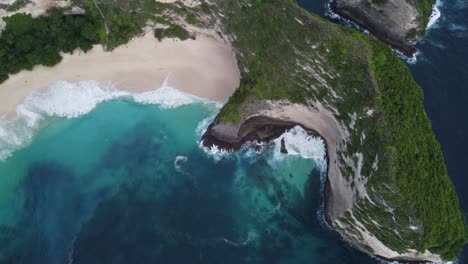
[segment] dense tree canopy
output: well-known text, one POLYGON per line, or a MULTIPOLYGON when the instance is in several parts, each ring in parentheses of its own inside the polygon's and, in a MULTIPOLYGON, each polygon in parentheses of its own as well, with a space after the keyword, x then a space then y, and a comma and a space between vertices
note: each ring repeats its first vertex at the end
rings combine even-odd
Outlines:
POLYGON ((58 10, 51 10, 49 16, 34 18, 28 14, 16 14, 10 17, 5 17, 6 26, 0 38, 0 82, 6 80, 9 74, 13 74, 25 69, 31 70, 36 65, 52 66, 61 61, 60 51, 70 53, 79 48, 84 51, 91 49, 93 44, 99 43, 100 39, 99 33, 103 25, 99 17, 90 15, 64 15, 62 11, 58 10))

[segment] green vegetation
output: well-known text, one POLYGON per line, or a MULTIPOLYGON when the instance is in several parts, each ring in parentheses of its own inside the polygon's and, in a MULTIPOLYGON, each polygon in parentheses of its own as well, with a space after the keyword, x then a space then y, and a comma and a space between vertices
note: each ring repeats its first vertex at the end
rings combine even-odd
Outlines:
POLYGON ((416 208, 415 218, 422 224, 423 233, 417 244, 419 250, 427 249, 434 253, 440 254, 447 259, 454 259, 456 254, 461 251, 466 239, 467 232, 464 217, 460 209, 456 193, 448 175, 440 147, 432 131, 431 124, 424 111, 422 90, 414 81, 404 64, 388 47, 377 41, 372 41, 373 51, 373 59, 371 64, 377 83, 379 95, 377 107, 382 111, 386 130, 389 134, 385 148, 394 150, 394 156, 386 163, 394 170, 394 174, 382 176, 374 180, 392 182, 399 191, 398 197, 384 197, 389 201, 393 201, 397 203, 394 208, 416 208))
POLYGON ((64 16, 60 10, 52 10, 47 17, 32 18, 31 15, 19 14, 10 17, 4 18, 7 24, 5 29, 2 33, 0 40, 0 83, 8 78, 8 74, 13 74, 25 69, 31 70, 36 65, 52 66, 61 61, 61 57, 60 52, 72 52, 78 48, 84 51, 91 49, 92 45, 100 42, 100 40, 98 32, 102 25, 102 21, 98 17, 90 15, 86 16, 64 16))
POLYGON ((160 28, 155 30, 155 37, 160 41, 165 38, 177 38, 181 40, 185 40, 190 38, 194 38, 187 30, 182 27, 178 25, 172 24, 174 25, 171 25, 167 28, 160 28))
POLYGON ((28 0, 16 0, 16 1, 11 4, 12 5, 7 6, 6 10, 9 11, 15 11, 27 5, 28 4, 28 0))
MULTIPOLYGON (((91 49, 94 44, 102 44, 109 50, 126 43, 133 37, 141 33, 148 22, 169 25, 167 29, 154 33, 158 38, 169 37, 179 38, 183 40, 192 37, 185 29, 173 22, 173 14, 184 17, 188 23, 197 24, 199 21, 195 10, 187 8, 182 4, 177 5, 161 3, 153 0, 135 0, 131 1, 117 0, 74 0, 72 4, 80 6, 85 10, 85 14, 66 15, 66 9, 52 9, 44 16, 34 18, 30 15, 22 14, 17 14, 10 17, 5 17, 6 26, 0 37, 0 83, 6 80, 10 74, 14 74, 22 70, 30 70, 37 65, 53 66, 61 61, 62 57, 60 53, 71 53, 77 49, 85 52, 91 49)), ((18 0, 15 4, 23 4, 24 0, 18 0)), ((205 2, 204 9, 210 9, 205 2)))

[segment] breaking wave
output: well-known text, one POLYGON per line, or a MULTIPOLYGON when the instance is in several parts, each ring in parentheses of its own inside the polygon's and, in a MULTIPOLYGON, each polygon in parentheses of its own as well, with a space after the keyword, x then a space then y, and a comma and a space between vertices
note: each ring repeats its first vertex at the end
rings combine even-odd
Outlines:
POLYGON ((174 108, 194 103, 213 104, 218 104, 203 98, 188 94, 171 87, 165 82, 162 87, 154 91, 139 93, 135 93, 117 90, 109 83, 105 84, 94 81, 82 81, 77 83, 73 83, 64 81, 56 81, 46 91, 36 91, 30 94, 21 105, 16 108, 16 113, 13 117, 4 116, 0 117, 0 162, 11 156, 14 151, 30 143, 39 130, 48 125, 53 118, 77 118, 90 112, 99 104, 106 101, 119 99, 130 100, 137 103, 146 104, 154 104, 158 105, 162 108, 174 108))
POLYGON ((442 1, 438 0, 437 0, 433 7, 431 16, 427 25, 427 28, 428 30, 435 27, 436 26, 438 21, 441 17, 441 13, 440 8, 442 5, 442 1))
POLYGON ((320 170, 321 171, 326 171, 326 167, 327 165, 325 157, 326 157, 326 148, 325 143, 323 139, 317 136, 311 135, 305 130, 300 126, 296 126, 282 134, 281 136, 273 141, 274 143, 273 152, 274 160, 282 160, 288 156, 300 156, 301 158, 313 160, 320 170), (287 151, 286 155, 281 152, 282 142, 284 139, 284 145, 287 151))
MULTIPOLYGON (((273 163, 280 162, 287 158, 296 156, 306 159, 312 160, 319 170, 323 173, 327 171, 326 150, 326 146, 324 141, 321 137, 310 134, 300 126, 296 126, 286 131, 276 139, 268 143, 260 143, 250 144, 253 142, 246 142, 241 150, 237 153, 235 155, 229 151, 221 148, 215 145, 210 148, 203 146, 203 142, 199 142, 199 147, 210 157, 217 161, 235 156, 253 161, 254 162, 257 160, 258 154, 263 154, 268 157, 269 162, 273 163), (287 153, 281 153, 282 143, 283 139, 287 153), (253 145, 258 146, 260 150, 256 150, 251 147, 253 145)), ((200 123, 197 129, 197 135, 202 135, 214 117, 210 117, 200 122, 200 123)))

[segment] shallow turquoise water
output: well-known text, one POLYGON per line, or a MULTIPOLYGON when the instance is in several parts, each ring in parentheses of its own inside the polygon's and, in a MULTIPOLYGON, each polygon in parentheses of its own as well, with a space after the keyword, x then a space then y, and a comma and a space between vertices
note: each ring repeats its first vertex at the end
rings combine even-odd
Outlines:
POLYGON ((297 156, 285 156, 279 153, 277 145, 271 143, 261 154, 248 150, 221 158, 211 156, 199 147, 200 129, 218 111, 214 104, 193 103, 175 108, 165 109, 157 105, 139 105, 130 100, 115 100, 99 104, 92 112, 77 118, 49 118, 47 125, 29 145, 17 151, 0 165, 0 263, 259 263, 355 263, 374 262, 370 258, 347 247, 334 232, 326 228, 320 219, 321 191, 321 173, 315 161, 297 156))

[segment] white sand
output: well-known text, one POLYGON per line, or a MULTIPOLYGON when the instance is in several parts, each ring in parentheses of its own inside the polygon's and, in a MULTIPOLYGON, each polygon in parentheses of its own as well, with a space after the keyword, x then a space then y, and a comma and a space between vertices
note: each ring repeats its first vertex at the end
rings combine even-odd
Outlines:
POLYGON ((59 80, 74 82, 85 80, 93 80, 105 82, 111 81, 117 89, 135 92, 140 92, 158 89, 169 75, 169 85, 180 90, 202 97, 222 102, 227 100, 239 85, 240 77, 234 54, 228 46, 208 36, 198 36, 196 40, 188 40, 184 41, 168 39, 158 43, 150 32, 143 37, 136 38, 125 46, 120 47, 111 52, 104 52, 102 46, 98 45, 86 53, 76 52, 72 55, 68 54, 64 55, 62 62, 52 68, 40 66, 35 67, 32 71, 23 71, 13 76, 0 85, 0 116, 14 112, 15 108, 34 90, 47 88, 53 82, 59 80))

